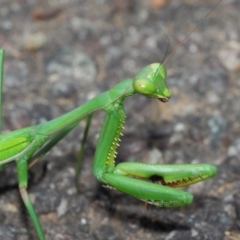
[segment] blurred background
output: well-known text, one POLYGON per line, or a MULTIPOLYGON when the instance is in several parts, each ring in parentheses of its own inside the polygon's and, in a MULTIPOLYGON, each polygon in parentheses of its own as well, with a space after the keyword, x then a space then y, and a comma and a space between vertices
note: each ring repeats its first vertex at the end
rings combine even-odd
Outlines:
MULTIPOLYGON (((117 161, 136 161, 156 163, 210 163, 218 166, 218 173, 215 178, 185 188, 195 196, 193 205, 171 209, 162 209, 150 206, 147 210, 142 202, 115 191, 103 188, 95 179, 92 173, 93 157, 104 113, 100 112, 95 113, 84 157, 81 175, 79 179, 81 193, 77 193, 74 182, 74 169, 80 141, 84 127, 84 122, 64 139, 46 156, 29 171, 30 184, 29 189, 45 233, 48 239, 92 239, 96 240, 149 239, 240 239, 240 106, 240 2, 236 0, 222 0, 218 7, 204 20, 205 15, 217 4, 216 0, 201 1, 135 0, 130 1, 104 0, 87 1, 75 0, 40 1, 32 0, 0 0, 0 47, 6 50, 3 107, 3 132, 10 131, 27 126, 41 123, 59 116, 75 108, 101 92, 107 90, 123 79, 133 77, 143 67, 153 62, 163 62, 176 46, 181 45, 167 61, 168 77, 167 82, 172 92, 172 99, 166 104, 139 96, 133 96, 126 100, 125 108, 127 113, 126 126, 119 150, 117 161), (183 42, 184 38, 197 25, 197 29, 183 42)), ((35 231, 19 196, 16 178, 15 164, 0 173, 0 239, 36 239, 35 231)))

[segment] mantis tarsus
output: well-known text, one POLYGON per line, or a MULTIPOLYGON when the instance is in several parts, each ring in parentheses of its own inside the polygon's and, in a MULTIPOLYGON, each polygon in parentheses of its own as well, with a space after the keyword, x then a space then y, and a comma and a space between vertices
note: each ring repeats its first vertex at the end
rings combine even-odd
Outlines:
MULTIPOLYGON (((166 77, 166 69, 161 63, 153 63, 143 68, 134 78, 130 78, 122 81, 109 90, 100 94, 81 106, 55 119, 41 124, 20 129, 4 134, 0 135, 0 165, 1 167, 13 161, 16 162, 18 181, 21 196, 31 218, 37 233, 39 239, 45 239, 43 232, 33 205, 30 199, 27 191, 28 179, 28 167, 33 163, 35 159, 38 159, 47 152, 82 120, 90 117, 94 111, 101 110, 105 111, 106 115, 99 138, 96 151, 94 158, 93 171, 95 176, 102 184, 106 185, 137 198, 147 203, 162 207, 176 207, 190 204, 194 197, 189 193, 174 188, 184 186, 201 181, 216 175, 216 167, 208 164, 196 164, 168 165, 152 164, 133 162, 125 162, 115 165, 114 160, 119 140, 121 135, 125 120, 124 103, 125 98, 137 94, 141 94, 149 98, 155 98, 163 102, 167 102, 170 98, 170 91, 167 86, 165 81, 166 77)), ((4 51, 0 50, 0 67, 1 85, 3 81, 2 75, 3 69, 4 51)))

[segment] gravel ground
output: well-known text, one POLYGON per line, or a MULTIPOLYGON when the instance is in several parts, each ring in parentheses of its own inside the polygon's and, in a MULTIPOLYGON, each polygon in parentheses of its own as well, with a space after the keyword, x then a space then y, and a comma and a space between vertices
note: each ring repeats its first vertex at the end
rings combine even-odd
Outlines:
MULTIPOLYGON (((192 205, 180 208, 166 209, 151 207, 147 210, 142 202, 117 192, 102 187, 95 179, 91 171, 93 156, 104 113, 100 112, 95 114, 87 144, 81 175, 79 179, 81 193, 77 193, 74 182, 74 168, 80 140, 84 127, 84 122, 63 140, 46 156, 29 171, 30 185, 29 190, 47 238, 56 240, 85 239, 83 240, 179 239, 240 239, 240 122, 240 24, 240 2, 236 0, 223 0, 217 8, 203 21, 204 17, 216 3, 216 0, 200 1, 134 0, 130 1, 104 0, 87 1, 67 0, 38 1, 34 0, 0 0, 0 46, 6 50, 5 67, 3 128, 5 132, 50 120, 80 105, 97 94, 108 89, 123 79, 134 76, 142 67, 150 63, 165 60, 167 48, 169 53, 178 45, 195 25, 202 21, 200 25, 166 62, 168 73, 168 83, 172 92, 172 98, 166 105, 137 95, 126 100, 127 121, 118 156, 118 161, 128 160, 157 163, 211 163, 218 167, 217 177, 191 186, 185 189, 194 195, 194 201, 192 205)), ((6 167, 0 176, 0 239, 9 240, 38 239, 19 196, 14 165, 6 167)))

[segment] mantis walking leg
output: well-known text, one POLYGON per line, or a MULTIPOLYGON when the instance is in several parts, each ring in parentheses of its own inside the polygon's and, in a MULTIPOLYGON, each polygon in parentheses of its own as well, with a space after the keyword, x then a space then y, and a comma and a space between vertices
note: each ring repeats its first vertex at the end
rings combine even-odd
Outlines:
POLYGON ((79 193, 80 191, 80 186, 79 188, 78 178, 80 173, 81 165, 83 157, 85 145, 88 133, 91 123, 92 118, 92 114, 91 114, 87 117, 86 122, 86 124, 83 136, 81 143, 80 151, 79 152, 76 165, 75 168, 75 184, 78 191, 79 193))
POLYGON ((27 177, 28 173, 28 162, 23 158, 16 160, 18 177, 19 187, 19 191, 27 210, 30 216, 35 227, 37 233, 40 240, 44 240, 45 238, 44 234, 34 207, 27 191, 28 181, 27 177))

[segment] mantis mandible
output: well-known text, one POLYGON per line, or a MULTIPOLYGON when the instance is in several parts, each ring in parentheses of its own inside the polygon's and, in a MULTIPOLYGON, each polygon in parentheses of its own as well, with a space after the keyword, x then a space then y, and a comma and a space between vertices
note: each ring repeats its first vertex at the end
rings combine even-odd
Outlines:
MULTIPOLYGON (((47 122, 41 124, 20 129, 4 134, 0 135, 0 168, 15 160, 16 163, 18 182, 20 194, 29 214, 35 228, 38 236, 41 240, 45 239, 44 234, 33 205, 27 191, 28 181, 28 171, 29 165, 33 164, 35 159, 38 159, 45 154, 59 141, 85 118, 90 118, 93 112, 100 110, 104 110, 106 114, 98 141, 94 158, 93 171, 97 179, 103 184, 139 199, 146 203, 162 207, 176 207, 190 204, 194 198, 190 193, 174 188, 184 186, 208 179, 216 174, 216 167, 208 164, 181 164, 171 165, 151 164, 135 162, 125 162, 115 165, 114 159, 119 140, 123 129, 126 116, 124 110, 124 99, 138 93, 150 98, 155 98, 163 102, 167 102, 170 98, 171 94, 166 82, 166 68, 160 63, 152 63, 141 70, 134 78, 130 78, 122 81, 109 90, 100 94, 81 106, 59 117, 47 122)), ((3 80, 3 71, 4 51, 0 48, 0 75, 1 87, 3 80)))

